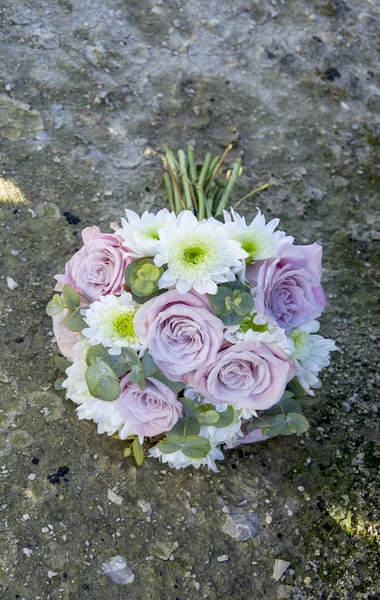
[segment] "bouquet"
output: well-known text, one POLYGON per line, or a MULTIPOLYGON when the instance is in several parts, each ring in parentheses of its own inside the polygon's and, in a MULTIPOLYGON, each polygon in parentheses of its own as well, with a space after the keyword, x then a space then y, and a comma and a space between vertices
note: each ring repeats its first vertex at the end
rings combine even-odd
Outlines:
MULTIPOLYGON (((202 164, 196 165, 193 148, 189 146, 187 153, 166 151, 164 180, 170 208, 139 215, 127 209, 120 223, 111 223, 112 233, 102 233, 96 225, 82 230, 83 246, 66 264, 64 274, 55 275, 57 292, 46 308, 53 321, 54 335, 62 356, 55 356, 55 365, 65 374, 55 382, 55 389, 65 389, 67 397, 77 404, 77 417, 95 421, 99 435, 105 433, 125 441, 124 456, 133 455, 138 465, 147 454, 177 469, 191 465, 217 471, 216 461, 223 459, 222 447, 230 448, 280 435, 303 434, 310 426, 302 411, 302 399, 320 385, 319 372, 329 364, 334 342, 317 334, 325 302, 321 279, 322 248, 317 243, 301 246, 294 244, 294 238, 277 229, 279 219, 267 221, 259 209, 251 224, 236 212, 239 203, 229 210, 231 194, 241 171, 241 162, 238 158, 230 170, 223 169, 229 146, 223 156, 214 158, 208 152, 202 164)), ((245 198, 268 187, 270 183, 248 194, 245 198)))

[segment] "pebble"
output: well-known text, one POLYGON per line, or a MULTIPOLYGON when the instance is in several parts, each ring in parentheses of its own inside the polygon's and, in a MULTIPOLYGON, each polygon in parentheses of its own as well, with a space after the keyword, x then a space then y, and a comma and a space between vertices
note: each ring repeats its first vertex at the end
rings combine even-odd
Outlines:
POLYGON ((308 577, 305 577, 304 581, 305 585, 310 585, 312 581, 311 577, 307 576, 308 577))
POLYGON ((304 492, 305 490, 306 489, 302 486, 298 486, 298 490, 301 492, 304 492))
POLYGON ((268 514, 265 519, 265 521, 268 525, 272 523, 272 516, 271 516, 268 514))
POLYGON ((29 558, 32 554, 34 552, 30 549, 25 547, 25 548, 22 549, 23 553, 29 558))
POLYGON ((272 576, 272 578, 278 581, 280 580, 282 576, 290 565, 290 562, 280 559, 276 559, 275 561, 274 570, 272 576))
POLYGON ((150 515, 152 512, 152 508, 150 503, 145 501, 146 500, 140 500, 138 503, 139 507, 141 508, 142 512, 148 515, 150 515))
POLYGON ((107 576, 115 583, 123 585, 129 584, 133 582, 135 578, 134 574, 129 567, 126 560, 123 556, 114 556, 106 562, 102 564, 102 574, 107 576))
POLYGON ((259 518, 253 513, 245 513, 247 514, 235 515, 226 515, 226 520, 222 531, 238 541, 244 541, 256 537, 260 531, 259 518))
POLYGON ((28 514, 24 514, 22 518, 23 518, 24 521, 26 521, 30 519, 30 516, 28 514))
POLYGON ((110 489, 108 489, 107 496, 108 500, 109 500, 115 504, 117 505, 121 505, 123 501, 123 498, 110 489))
POLYGON ((51 579, 59 574, 57 573, 59 572, 55 572, 51 570, 50 571, 49 569, 48 574, 49 579, 51 579))
POLYGON ((18 283, 11 277, 8 276, 6 279, 7 284, 8 288, 12 291, 18 287, 18 283))
POLYGON ((29 474, 28 479, 32 481, 36 479, 36 475, 34 473, 30 473, 32 474, 29 474))
POLYGON ((229 560, 229 559, 228 555, 224 555, 226 554, 219 556, 217 558, 218 563, 219 562, 225 562, 229 560))

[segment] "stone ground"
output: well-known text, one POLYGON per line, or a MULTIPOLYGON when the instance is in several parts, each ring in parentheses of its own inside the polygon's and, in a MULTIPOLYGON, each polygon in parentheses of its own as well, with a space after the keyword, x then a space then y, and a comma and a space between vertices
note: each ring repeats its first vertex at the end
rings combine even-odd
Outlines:
POLYGON ((0 379, 1 401, 1 598, 10 599, 250 600, 290 598, 297 600, 374 600, 380 598, 377 556, 379 506, 376 485, 379 462, 378 431, 378 309, 379 225, 376 221, 380 183, 380 69, 380 9, 371 0, 260 0, 195 0, 185 3, 168 0, 0 0, 0 92, 1 330, 0 379), (277 439, 227 454, 218 474, 192 471, 172 472, 150 459, 137 471, 131 459, 122 459, 123 443, 96 434, 94 423, 77 421, 73 406, 52 388, 56 377, 52 357, 56 350, 45 306, 51 295, 53 276, 80 245, 80 231, 85 225, 98 224, 105 229, 127 207, 137 210, 162 207, 161 164, 156 152, 166 143, 175 149, 191 141, 200 153, 208 149, 219 153, 231 141, 236 155, 243 155, 244 171, 236 198, 272 178, 275 185, 243 208, 252 217, 256 203, 269 215, 280 215, 283 226, 302 243, 317 240, 325 245, 324 280, 328 301, 321 331, 338 341, 340 349, 324 377, 324 389, 307 402, 306 412, 312 426, 308 436, 277 439), (260 535, 248 541, 236 541, 222 531, 228 510, 234 515, 254 512, 260 521, 260 535), (118 554, 125 557, 136 578, 124 587, 101 574, 102 564, 118 554), (281 582, 271 579, 275 558, 291 562, 281 582), (6 283, 9 276, 19 285, 11 291, 6 283))

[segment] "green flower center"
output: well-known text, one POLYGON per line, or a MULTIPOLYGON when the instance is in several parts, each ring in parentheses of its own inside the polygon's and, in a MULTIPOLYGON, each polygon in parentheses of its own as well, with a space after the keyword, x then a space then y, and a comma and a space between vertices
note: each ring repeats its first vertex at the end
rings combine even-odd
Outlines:
POLYGON ((251 315, 243 319, 240 324, 240 331, 244 333, 245 333, 250 330, 252 330, 259 333, 267 331, 268 327, 266 323, 261 325, 254 323, 254 319, 255 315, 251 315))
POLYGON ((158 231, 162 225, 158 223, 153 223, 146 225, 141 231, 141 235, 146 239, 160 240, 158 231))
POLYGON ((261 231, 253 229, 249 229, 245 232, 234 236, 234 239, 241 243, 242 248, 249 254, 246 260, 247 265, 252 264, 256 258, 260 253, 269 249, 268 241, 265 236, 261 231))
POLYGON ((114 322, 113 325, 115 331, 119 336, 131 339, 135 338, 135 332, 133 322, 134 314, 136 313, 132 312, 127 312, 120 314, 114 322))
POLYGON ((295 329, 288 335, 293 339, 294 343, 295 349, 294 353, 292 354, 292 358, 297 359, 300 357, 310 335, 305 331, 301 329, 295 329))
POLYGON ((204 259, 206 255, 206 249, 198 244, 194 244, 187 247, 183 250, 182 258, 184 263, 188 266, 192 266, 199 265, 204 259))

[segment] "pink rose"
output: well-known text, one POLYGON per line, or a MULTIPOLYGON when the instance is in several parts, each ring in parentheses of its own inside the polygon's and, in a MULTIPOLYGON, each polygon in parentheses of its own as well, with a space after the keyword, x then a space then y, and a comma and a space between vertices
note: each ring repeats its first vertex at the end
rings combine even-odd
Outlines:
POLYGON ((236 343, 222 350, 218 354, 216 361, 211 366, 200 369, 193 374, 189 382, 196 391, 206 398, 217 404, 222 403, 230 404, 237 408, 245 408, 251 410, 264 410, 269 408, 280 400, 285 390, 286 384, 295 376, 296 368, 293 361, 279 348, 275 345, 252 341, 236 343))
POLYGON ((163 383, 153 378, 146 378, 146 388, 142 391, 138 385, 130 382, 129 373, 121 381, 121 393, 118 399, 114 403, 122 417, 131 425, 134 432, 138 435, 152 437, 171 430, 182 415, 182 405, 177 399, 176 394, 172 391, 163 383))
MULTIPOLYGON (((258 315, 264 320, 284 329, 287 334, 294 328, 307 323, 320 316, 325 306, 325 296, 320 282, 322 270, 321 264, 322 260, 322 247, 316 244, 305 246, 294 246, 290 244, 284 244, 280 247, 278 258, 265 260, 257 274, 257 284, 258 288, 255 300, 258 315)), ((248 276, 254 278, 252 271, 248 276)))
POLYGON ((66 265, 64 275, 56 275, 55 278, 58 282, 55 287, 55 291, 62 291, 64 285, 69 284, 79 292, 85 295, 92 301, 96 300, 101 296, 111 294, 120 294, 123 289, 125 268, 133 259, 126 254, 127 250, 123 247, 119 238, 113 234, 103 234, 97 226, 85 228, 82 233, 84 245, 70 260, 66 265))
POLYGON ((216 360, 217 353, 223 342, 223 323, 211 310, 206 298, 191 292, 179 294, 177 290, 170 290, 144 304, 137 312, 134 321, 135 331, 140 338, 147 340, 149 351, 156 364, 167 377, 173 381, 184 381, 183 376, 196 369, 209 366, 216 360))
POLYGON ((80 337, 80 334, 70 331, 63 323, 62 325, 62 320, 69 314, 68 310, 64 309, 61 313, 52 317, 53 321, 53 330, 56 341, 59 349, 62 355, 68 360, 72 362, 74 358, 73 347, 80 337))

